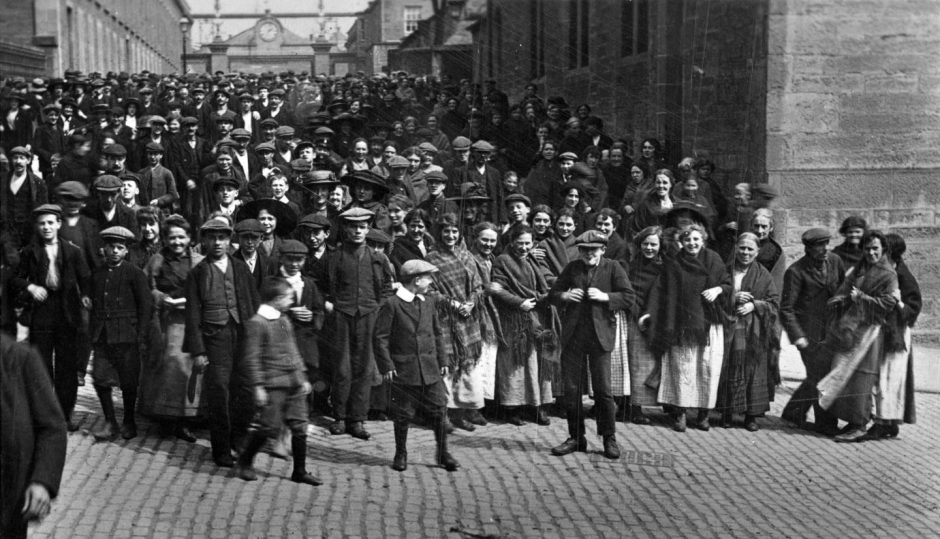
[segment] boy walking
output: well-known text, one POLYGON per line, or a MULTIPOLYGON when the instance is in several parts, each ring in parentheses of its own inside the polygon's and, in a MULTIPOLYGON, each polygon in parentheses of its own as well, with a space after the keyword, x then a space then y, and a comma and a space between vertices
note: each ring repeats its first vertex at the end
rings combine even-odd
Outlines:
POLYGON ((415 259, 404 263, 399 272, 402 285, 392 297, 381 306, 375 327, 374 350, 379 369, 386 381, 391 383, 390 391, 391 397, 390 412, 394 420, 395 452, 392 469, 403 472, 407 467, 407 440, 408 426, 419 406, 425 409, 431 418, 437 444, 436 462, 448 471, 455 471, 460 465, 448 452, 444 420, 447 401, 446 391, 442 376, 447 376, 449 362, 434 300, 424 296, 432 282, 431 274, 438 271, 437 267, 423 260, 415 259))
POLYGON ((291 321, 285 314, 295 302, 295 290, 285 278, 269 277, 262 284, 260 295, 262 303, 257 312, 246 324, 244 360, 246 376, 256 405, 260 410, 247 443, 237 462, 236 472, 245 482, 258 479, 253 467, 253 460, 268 438, 276 438, 282 425, 286 424, 291 430, 291 446, 293 457, 292 481, 316 486, 322 484, 321 480, 307 472, 305 466, 306 454, 307 398, 312 388, 307 378, 305 365, 296 344, 291 321))

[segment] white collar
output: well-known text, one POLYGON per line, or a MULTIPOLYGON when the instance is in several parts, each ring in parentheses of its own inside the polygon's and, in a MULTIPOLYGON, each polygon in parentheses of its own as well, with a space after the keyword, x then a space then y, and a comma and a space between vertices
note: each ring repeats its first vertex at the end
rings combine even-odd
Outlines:
POLYGON ((413 302, 416 297, 424 302, 425 298, 422 294, 416 294, 407 289, 406 287, 402 286, 397 289, 396 294, 402 300, 409 303, 413 302))
POLYGON ((276 320, 280 317, 282 313, 272 306, 267 304, 261 304, 258 309, 257 314, 268 320, 276 320))

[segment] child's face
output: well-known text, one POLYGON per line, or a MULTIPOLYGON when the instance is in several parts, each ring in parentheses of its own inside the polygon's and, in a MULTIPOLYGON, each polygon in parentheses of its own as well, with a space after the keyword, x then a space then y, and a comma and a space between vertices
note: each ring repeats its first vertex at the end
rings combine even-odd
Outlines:
POLYGON ((51 242, 56 238, 61 225, 60 218, 53 214, 42 214, 37 217, 36 225, 39 236, 47 243, 51 242))
POLYGON ((285 272, 289 276, 293 276, 299 273, 303 267, 306 257, 299 255, 284 255, 282 259, 282 266, 285 272))
POLYGON ((163 156, 161 153, 153 152, 148 152, 147 155, 148 161, 150 166, 154 166, 159 165, 161 161, 163 156))
POLYGON ((433 281, 431 274, 422 274, 415 278, 414 282, 415 292, 417 294, 425 294, 433 281))
POLYGON ((124 182, 121 191, 122 198, 129 201, 133 199, 139 194, 139 189, 136 181, 129 180, 124 182))
POLYGON ((235 199, 237 195, 237 189, 229 185, 225 185, 216 190, 216 194, 218 195, 219 199, 222 204, 227 206, 231 204, 235 199))
POLYGON ((431 196, 436 197, 440 195, 443 191, 445 186, 444 182, 432 181, 428 183, 428 188, 431 196))
POLYGON ((142 239, 149 241, 154 241, 158 238, 159 234, 159 225, 155 222, 148 221, 144 221, 140 223, 140 231, 142 239))
POLYGON ((503 179, 503 184, 506 189, 510 191, 515 191, 518 187, 518 177, 514 175, 508 175, 503 179))
POLYGON ((286 312, 290 308, 293 303, 294 295, 291 291, 278 296, 271 301, 270 305, 276 309, 281 312, 286 312))
POLYGON ((104 253, 106 261, 109 265, 114 266, 120 264, 125 258, 128 251, 127 247, 124 243, 116 242, 109 242, 104 247, 104 253))
POLYGON ((281 179, 277 179, 272 182, 271 187, 274 197, 278 199, 282 197, 287 193, 288 189, 287 185, 286 180, 281 179))

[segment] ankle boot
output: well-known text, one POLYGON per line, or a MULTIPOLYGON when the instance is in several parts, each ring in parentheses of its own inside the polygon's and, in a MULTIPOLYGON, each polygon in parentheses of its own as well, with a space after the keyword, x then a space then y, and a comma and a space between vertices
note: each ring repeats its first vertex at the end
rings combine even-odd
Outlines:
POLYGON ((699 409, 696 422, 694 426, 697 430, 707 431, 710 429, 709 416, 709 409, 699 409))
POLYGON ((135 417, 136 403, 137 393, 136 388, 132 389, 122 389, 124 408, 124 416, 120 432, 123 439, 131 439, 137 436, 137 431, 135 417))
POLYGON ((407 446, 408 422, 404 421, 395 421, 394 426, 395 450, 392 466, 393 470, 401 472, 407 469, 407 446))
POLYGON ((650 423, 650 419, 645 415, 642 409, 642 406, 636 405, 631 405, 631 419, 634 424, 644 425, 648 425, 650 423))
POLYGON ((686 432, 687 426, 686 410, 683 408, 674 408, 674 417, 675 421, 673 429, 678 432, 686 432))
POLYGON ((435 436, 437 444, 437 463, 451 473, 459 468, 459 464, 449 453, 447 447, 447 434, 444 428, 443 420, 441 419, 435 429, 435 436))
POLYGON ((112 391, 110 387, 100 386, 96 385, 95 390, 99 398, 105 422, 105 425, 100 429, 95 430, 93 433, 94 438, 99 441, 114 441, 119 434, 120 429, 116 421, 115 415, 114 404, 112 398, 112 391))
POLYGON ((267 441, 267 437, 257 432, 252 432, 249 436, 244 449, 238 456, 235 472, 240 478, 246 481, 254 481, 258 478, 253 466, 253 459, 267 441))
POLYGON ((305 466, 307 448, 305 435, 296 435, 291 436, 291 446, 294 466, 291 479, 294 482, 316 486, 321 485, 322 481, 317 477, 307 472, 305 466))

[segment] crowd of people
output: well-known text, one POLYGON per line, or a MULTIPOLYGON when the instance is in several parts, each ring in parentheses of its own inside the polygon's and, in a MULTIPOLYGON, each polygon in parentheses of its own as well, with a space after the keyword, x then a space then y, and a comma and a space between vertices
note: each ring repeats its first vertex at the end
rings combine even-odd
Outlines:
POLYGON ((94 436, 103 440, 135 438, 138 413, 160 423, 163 434, 194 442, 192 427, 207 419, 214 461, 251 481, 253 456, 273 437, 273 451, 293 455, 295 482, 320 483, 305 467, 307 424, 313 415, 330 418, 329 433, 368 439, 367 421, 394 420, 396 470, 406 469, 408 423, 421 422, 436 431, 438 463, 450 471, 459 466, 447 449, 448 432, 473 431, 495 421, 548 425, 553 414, 567 418, 569 438, 551 451, 558 456, 587 449, 584 418, 593 414, 606 457, 619 458, 615 421, 649 424, 651 409, 663 409, 676 432, 736 424, 756 432, 780 382, 778 361, 783 330, 802 355, 808 376, 785 408, 783 419, 803 427, 812 408, 815 429, 842 442, 895 437, 902 421, 913 422, 911 330, 922 304, 916 280, 904 263, 904 238, 870 229, 861 217, 848 217, 839 231, 845 241, 830 251, 831 232, 813 228, 802 234, 805 255, 788 267, 774 230, 773 187, 742 182, 730 189, 718 178, 716 162, 701 155, 666 164, 659 140, 645 138, 634 153, 632 141, 605 132, 603 120, 585 103, 572 108, 562 96, 544 98, 534 83, 514 102, 491 81, 480 84, 396 73, 390 76, 311 77, 306 73, 161 75, 69 72, 63 78, 4 81, 0 141, 3 175, 3 328, 29 340, 45 361, 70 431, 78 427, 72 411, 89 367, 105 420, 94 436), (118 423, 111 388, 120 386, 124 412, 118 423), (583 395, 596 403, 586 414, 583 395))

